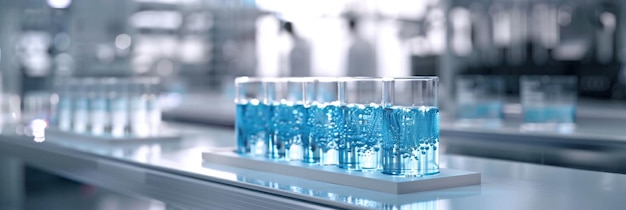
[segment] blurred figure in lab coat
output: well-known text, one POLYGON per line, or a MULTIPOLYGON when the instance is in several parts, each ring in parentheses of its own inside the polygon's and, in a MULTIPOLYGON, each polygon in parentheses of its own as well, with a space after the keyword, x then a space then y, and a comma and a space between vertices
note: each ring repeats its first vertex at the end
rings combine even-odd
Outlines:
POLYGON ((311 76, 311 49, 310 45, 307 40, 304 39, 297 34, 292 22, 286 22, 283 24, 283 28, 289 37, 292 44, 290 50, 287 51, 286 59, 286 65, 281 65, 287 68, 281 71, 281 76, 302 77, 311 76))
POLYGON ((377 70, 376 55, 374 47, 363 37, 359 33, 357 19, 353 18, 348 19, 350 34, 351 34, 352 42, 348 50, 347 61, 347 76, 356 76, 373 77, 377 76, 377 70))

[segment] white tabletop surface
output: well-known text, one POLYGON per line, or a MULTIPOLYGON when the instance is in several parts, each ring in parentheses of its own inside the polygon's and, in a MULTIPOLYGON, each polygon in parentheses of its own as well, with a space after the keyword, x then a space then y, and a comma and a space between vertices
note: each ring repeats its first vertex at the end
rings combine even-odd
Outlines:
POLYGON ((27 144, 32 148, 50 146, 66 148, 71 153, 91 154, 82 158, 106 159, 115 161, 132 168, 148 168, 158 170, 176 176, 185 176, 212 182, 248 189, 282 197, 308 201, 317 204, 345 208, 410 209, 435 209, 439 210, 460 209, 624 209, 626 205, 626 175, 564 168, 526 163, 445 154, 441 156, 441 167, 480 172, 482 176, 482 185, 471 186, 399 195, 377 192, 281 175, 231 167, 223 165, 203 163, 201 155, 203 151, 232 148, 235 144, 234 130, 226 128, 193 126, 176 124, 169 124, 169 128, 182 131, 185 137, 180 141, 153 142, 142 144, 100 144, 67 139, 48 139, 42 143, 27 144))

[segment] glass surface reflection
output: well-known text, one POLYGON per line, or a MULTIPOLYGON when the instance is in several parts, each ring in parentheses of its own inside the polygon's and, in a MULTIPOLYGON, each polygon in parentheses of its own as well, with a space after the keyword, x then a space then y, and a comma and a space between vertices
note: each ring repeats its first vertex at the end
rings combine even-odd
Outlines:
POLYGON ((383 205, 382 209, 389 210, 437 210, 437 202, 435 201, 429 201, 427 202, 416 203, 401 205, 402 206, 390 205, 383 205))
MULTIPOLYGON (((276 174, 261 172, 222 165, 211 164, 206 162, 202 164, 204 168, 223 173, 230 173, 236 175, 236 180, 243 183, 270 189, 270 190, 278 190, 278 195, 295 196, 302 199, 301 196, 310 197, 315 200, 322 200, 342 205, 347 208, 345 205, 357 207, 380 209, 422 209, 433 210, 445 205, 446 200, 451 198, 473 196, 481 194, 481 186, 471 186, 456 188, 405 194, 391 194, 353 188, 339 185, 307 180, 276 174)), ((212 173, 207 176, 214 176, 212 173)))

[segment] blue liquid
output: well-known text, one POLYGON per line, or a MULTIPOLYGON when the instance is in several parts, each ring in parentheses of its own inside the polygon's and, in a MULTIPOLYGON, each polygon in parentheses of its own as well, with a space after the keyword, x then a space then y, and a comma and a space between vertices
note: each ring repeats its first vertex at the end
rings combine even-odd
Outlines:
POLYGON ((268 132, 269 134, 266 143, 267 149, 266 156, 270 158, 290 160, 298 160, 302 158, 302 140, 308 136, 308 129, 306 126, 306 115, 307 111, 304 105, 298 104, 293 105, 287 104, 274 104, 269 106, 269 121, 268 132))
POLYGON ((308 112, 308 125, 310 129, 310 139, 304 145, 304 162, 316 162, 319 160, 320 164, 327 165, 333 165, 338 163, 338 157, 339 141, 343 131, 344 124, 343 111, 341 107, 337 105, 328 104, 326 105, 318 105, 309 107, 308 112))
POLYGON ((439 148, 439 110, 435 107, 388 107, 383 109, 383 123, 382 166, 384 174, 396 175, 415 176, 431 175, 439 173, 438 146, 439 148))
POLYGON ((495 102, 471 103, 467 104, 463 104, 459 105, 457 112, 457 117, 460 119, 502 119, 503 102, 495 102))
POLYGON ((381 106, 357 105, 348 105, 342 107, 345 118, 345 126, 343 134, 339 144, 339 167, 353 170, 372 169, 378 169, 380 160, 380 148, 382 141, 382 118, 383 112, 381 106))
POLYGON ((529 107, 525 107, 523 115, 524 115, 524 122, 529 123, 574 123, 575 119, 575 107, 570 105, 563 105, 559 106, 547 106, 529 107))
POLYGON ((255 103, 236 104, 236 120, 237 148, 238 153, 243 154, 256 154, 257 152, 255 146, 265 140, 265 131, 267 119, 267 106, 263 104, 255 103))

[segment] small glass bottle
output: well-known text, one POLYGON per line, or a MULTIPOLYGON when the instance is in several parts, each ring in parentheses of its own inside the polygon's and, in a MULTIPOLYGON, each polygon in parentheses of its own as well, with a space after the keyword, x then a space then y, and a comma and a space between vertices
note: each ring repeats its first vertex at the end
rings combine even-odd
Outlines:
POLYGON ((115 137, 122 137, 126 135, 128 127, 128 88, 129 82, 125 79, 111 79, 111 83, 112 91, 110 91, 111 109, 110 116, 111 114, 111 135, 115 137))
POLYGON ((144 84, 146 83, 146 78, 133 78, 131 84, 131 91, 129 96, 130 102, 130 122, 131 134, 140 137, 144 137, 149 135, 149 128, 147 122, 147 93, 144 88, 144 84))
POLYGON ((76 85, 71 83, 76 81, 69 78, 59 78, 56 82, 55 86, 58 98, 58 105, 56 108, 56 112, 53 118, 53 125, 59 129, 63 131, 70 131, 72 126, 72 93, 71 88, 76 85))
POLYGON ((103 135, 109 120, 107 110, 108 110, 106 85, 103 79, 99 79, 90 85, 89 89, 90 101, 90 117, 91 133, 95 135, 103 135))
POLYGON ((111 135, 113 124, 112 122, 113 120, 112 116, 113 110, 112 106, 117 93, 116 90, 118 88, 119 82, 117 82, 117 79, 113 78, 107 78, 102 80, 102 82, 104 94, 104 98, 106 105, 105 114, 106 122, 104 126, 104 130, 105 134, 111 135))
POLYGON ((154 136, 159 134, 159 130, 161 122, 161 111, 159 102, 160 88, 160 80, 157 76, 152 78, 149 78, 145 87, 147 93, 146 98, 147 118, 147 122, 149 129, 150 135, 154 136))
POLYGON ((88 121, 88 94, 85 89, 90 83, 90 79, 83 79, 77 81, 73 83, 71 88, 73 101, 73 118, 72 127, 74 132, 79 133, 84 133, 87 131, 89 119, 88 121))

